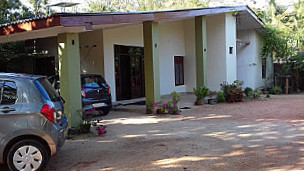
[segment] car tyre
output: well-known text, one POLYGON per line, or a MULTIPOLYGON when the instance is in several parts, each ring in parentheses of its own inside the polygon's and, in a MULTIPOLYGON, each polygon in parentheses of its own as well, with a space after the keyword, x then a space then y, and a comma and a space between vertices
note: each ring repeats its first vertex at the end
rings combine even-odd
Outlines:
POLYGON ((47 147, 46 147, 40 142, 35 140, 29 139, 25 139, 27 140, 22 140, 14 144, 9 150, 7 156, 7 164, 10 170, 12 171, 27 170, 31 170, 40 171, 44 169, 47 164, 50 157, 50 155, 48 152, 47 147))
POLYGON ((105 116, 106 115, 110 112, 110 108, 108 106, 107 108, 101 109, 101 113, 102 111, 101 115, 105 116))

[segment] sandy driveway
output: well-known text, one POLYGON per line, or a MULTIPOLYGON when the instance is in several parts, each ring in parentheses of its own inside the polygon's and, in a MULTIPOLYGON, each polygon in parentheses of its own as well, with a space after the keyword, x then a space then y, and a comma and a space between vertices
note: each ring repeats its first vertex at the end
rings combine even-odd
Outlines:
POLYGON ((61 171, 74 170, 84 171, 91 170, 97 171, 112 170, 232 170, 295 170, 304 169, 304 95, 292 95, 288 96, 280 95, 266 101, 254 101, 235 104, 221 104, 213 106, 207 105, 184 112, 178 116, 169 115, 161 116, 144 115, 139 113, 133 113, 114 111, 104 118, 108 128, 108 134, 102 137, 92 135, 78 136, 68 141, 59 155, 53 157, 46 170, 57 170, 61 171))

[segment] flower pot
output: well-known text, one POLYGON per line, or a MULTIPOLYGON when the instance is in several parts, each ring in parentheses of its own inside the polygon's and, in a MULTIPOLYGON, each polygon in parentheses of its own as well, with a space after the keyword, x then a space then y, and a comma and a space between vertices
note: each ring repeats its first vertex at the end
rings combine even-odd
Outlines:
POLYGON ((195 105, 203 105, 204 104, 204 100, 199 100, 195 102, 195 105))
POLYGON ((79 132, 82 133, 89 133, 90 132, 91 124, 83 124, 79 126, 79 132))

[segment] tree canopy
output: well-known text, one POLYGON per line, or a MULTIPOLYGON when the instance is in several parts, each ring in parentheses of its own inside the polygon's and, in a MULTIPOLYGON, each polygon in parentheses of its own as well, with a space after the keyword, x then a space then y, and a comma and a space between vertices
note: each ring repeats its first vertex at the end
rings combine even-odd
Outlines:
POLYGON ((12 21, 24 19, 33 17, 33 15, 27 7, 22 4, 19 0, 0 0, 0 24, 6 23, 12 21))
MULTIPOLYGON (((23 19, 30 18, 34 16, 32 12, 18 0, 0 0, 0 24, 8 23, 9 22, 23 19)), ((32 49, 30 48, 26 48, 24 40, 19 42, 6 43, 0 44, 0 71, 6 71, 9 64, 13 63, 16 59, 27 56, 32 53, 32 49)))
POLYGON ((290 7, 281 7, 276 5, 275 0, 271 0, 268 11, 260 13, 260 17, 265 21, 266 27, 263 32, 264 40, 264 44, 262 52, 262 56, 267 56, 271 55, 275 58, 282 59, 288 62, 292 57, 297 55, 297 52, 304 50, 304 0, 300 0, 290 7))
POLYGON ((206 1, 207 0, 144 0, 146 1, 140 0, 95 0, 97 1, 92 1, 88 2, 88 4, 89 8, 85 9, 82 9, 86 12, 119 12, 140 11, 149 11, 168 10, 176 9, 197 8, 202 8, 207 7, 210 0, 206 1))

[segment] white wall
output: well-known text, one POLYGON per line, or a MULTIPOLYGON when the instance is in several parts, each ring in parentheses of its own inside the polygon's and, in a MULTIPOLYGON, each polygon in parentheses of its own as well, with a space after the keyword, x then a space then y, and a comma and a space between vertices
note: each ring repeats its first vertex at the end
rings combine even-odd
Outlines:
MULTIPOLYGON (((103 43, 102 30, 98 30, 98 31, 87 32, 81 33, 79 35, 80 55, 81 63, 81 73, 96 74, 104 75, 103 68, 104 70, 103 57, 103 43), (93 45, 97 45, 94 48, 93 45)), ((51 38, 37 39, 36 45, 37 43, 37 51, 47 51, 49 56, 55 56, 56 68, 56 72, 58 72, 59 61, 58 60, 58 48, 57 37, 49 37, 51 38)))
MULTIPOLYGON (((265 84, 264 80, 262 78, 262 63, 261 52, 263 44, 263 39, 259 33, 257 31, 253 30, 248 30, 244 31, 238 31, 238 39, 242 41, 243 42, 250 42, 249 46, 244 44, 246 43, 238 43, 237 56, 237 79, 243 81, 244 81, 244 87, 249 87, 253 89, 262 88, 265 84)), ((267 65, 269 65, 265 68, 267 69, 266 73, 268 76, 272 75, 272 63, 271 59, 267 59, 267 65)))
POLYGON ((207 87, 213 91, 220 91, 220 85, 223 81, 227 81, 230 83, 237 79, 236 74, 236 26, 235 17, 233 17, 231 13, 226 13, 228 14, 223 14, 207 16, 207 87), (229 54, 229 47, 233 47, 233 54, 229 54))
MULTIPOLYGON (((175 22, 171 22, 159 23, 159 50, 160 72, 160 91, 161 95, 169 94, 174 91, 181 92, 185 92, 186 88, 186 85, 179 86, 175 86, 174 60, 174 56, 185 56, 185 40, 184 21, 177 21, 175 22)), ((186 56, 183 61, 189 61, 186 56)), ((185 72, 189 67, 184 66, 185 72)), ((184 76, 186 79, 186 74, 184 76)))
MULTIPOLYGON (((261 52, 263 45, 263 39, 261 35, 256 31, 254 31, 255 43, 255 50, 254 48, 255 54, 254 52, 257 65, 255 65, 256 70, 255 73, 256 74, 255 78, 256 82, 255 85, 255 89, 263 87, 265 84, 263 79, 262 78, 262 63, 261 52)), ((267 76, 267 72, 266 70, 266 74, 267 76)))
MULTIPOLYGON (((194 21, 189 21, 193 25, 187 28, 191 31, 192 36, 186 41, 193 41, 192 44, 194 46, 189 47, 188 53, 186 56, 186 52, 185 43, 186 42, 185 35, 185 25, 184 21, 176 21, 174 22, 165 22, 159 23, 159 46, 160 72, 160 91, 161 95, 169 94, 173 91, 181 92, 185 92, 187 90, 192 91, 195 77, 195 67, 190 65, 195 65, 195 61, 194 36, 194 21), (174 56, 185 56, 184 60, 185 80, 186 85, 180 86, 175 86, 174 61, 174 56), (189 79, 188 74, 192 77, 189 79), (188 87, 188 82, 190 84, 188 87)), ((114 44, 130 46, 139 46, 143 47, 143 29, 141 24, 136 26, 132 26, 112 29, 104 30, 103 34, 104 42, 104 64, 105 78, 111 87, 112 91, 112 95, 113 101, 116 101, 116 93, 115 81, 114 54, 114 44)))
POLYGON ((212 90, 218 91, 220 88, 220 83, 222 83, 225 79, 226 81, 226 61, 225 57, 226 53, 225 46, 225 15, 215 15, 211 16, 207 16, 206 20, 207 26, 207 80, 207 87, 212 90))
POLYGON ((80 55, 81 73, 88 74, 98 74, 104 76, 104 68, 103 47, 103 31, 101 30, 97 30, 95 31, 80 33, 79 35, 80 55))
POLYGON ((255 73, 256 69, 255 69, 257 62, 256 64, 255 44, 256 46, 255 39, 255 35, 253 30, 249 30, 247 31, 238 31, 237 35, 238 39, 242 41, 244 43, 238 43, 237 54, 237 79, 244 82, 244 87, 250 87, 254 89, 256 88, 255 77, 255 73), (250 44, 246 46, 245 42, 250 42, 250 44))
POLYGON ((195 41, 195 19, 193 18, 194 19, 189 19, 184 21, 185 29, 185 48, 186 52, 184 64, 185 70, 184 75, 185 73, 185 78, 186 92, 193 92, 193 88, 197 87, 196 86, 196 55, 195 46, 196 48, 195 41))
POLYGON ((114 46, 115 44, 119 45, 134 46, 139 46, 143 47, 143 30, 142 25, 137 25, 133 26, 104 30, 103 34, 104 54, 104 70, 105 78, 107 82, 110 86, 111 87, 112 99, 114 101, 116 101, 116 90, 115 77, 114 56, 114 46))
POLYGON ((226 72, 227 76, 226 77, 226 81, 229 83, 231 83, 237 79, 237 67, 236 48, 236 18, 231 14, 233 13, 226 13, 225 28, 226 46, 226 72), (232 48, 232 53, 230 53, 230 48, 232 48))

